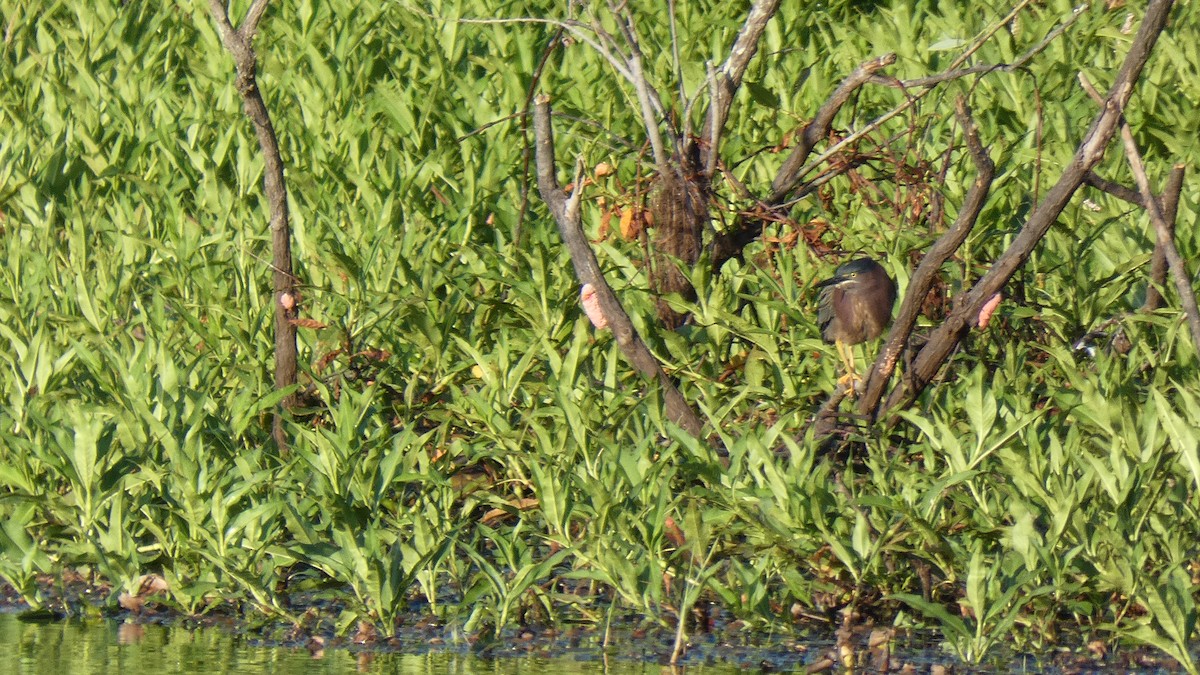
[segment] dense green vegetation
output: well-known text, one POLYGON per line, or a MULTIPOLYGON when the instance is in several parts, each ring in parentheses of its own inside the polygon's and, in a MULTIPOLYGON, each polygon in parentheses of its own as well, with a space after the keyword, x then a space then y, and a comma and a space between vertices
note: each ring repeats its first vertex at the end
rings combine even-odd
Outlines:
MULTIPOLYGON (((262 87, 281 139, 291 201, 297 274, 304 284, 301 358, 306 406, 289 421, 290 453, 279 453, 270 439, 272 319, 261 158, 205 3, 0 1, 0 334, 0 576, 36 606, 46 602, 41 578, 79 569, 130 593, 144 573, 161 573, 178 610, 203 614, 231 600, 300 623, 287 594, 306 590, 348 599, 338 631, 366 619, 386 631, 414 600, 472 632, 563 620, 603 624, 617 609, 671 624, 699 599, 712 600, 752 628, 787 628, 796 612, 840 622, 844 606, 893 624, 940 628, 953 655, 980 661, 1003 639, 1019 650, 1090 641, 1151 644, 1184 661, 1195 630, 1200 562, 1200 375, 1196 349, 1175 307, 1138 315, 1153 241, 1143 212, 1096 191, 1084 191, 1019 275, 990 330, 974 334, 939 381, 896 422, 829 454, 805 430, 835 378, 833 350, 819 341, 811 285, 843 259, 829 250, 872 252, 904 286, 913 260, 946 223, 927 221, 932 193, 944 196, 949 219, 974 176, 952 113, 954 96, 966 94, 999 173, 979 229, 943 273, 950 296, 985 270, 1072 153, 1096 111, 1074 79, 1081 69, 1103 89, 1126 52, 1128 8, 1091 7, 1023 69, 951 81, 862 144, 871 161, 795 205, 792 216, 717 275, 698 266, 693 324, 673 333, 656 330, 638 245, 610 235, 594 247, 642 333, 717 434, 729 458, 664 422, 659 397, 583 317, 566 253, 527 172, 521 113, 553 26, 537 23, 457 24, 456 17, 556 16, 563 3, 287 1, 269 10, 257 39, 262 87), (1134 344, 1129 354, 1073 352, 1072 341, 1113 316, 1134 344)), ((896 0, 882 3, 784 3, 737 99, 721 156, 738 181, 761 191, 783 160, 777 147, 860 61, 894 50, 901 79, 938 73, 1012 8, 896 0)), ((575 43, 550 55, 539 88, 554 95, 560 157, 616 167, 590 187, 583 214, 598 241, 602 210, 642 203, 649 174, 634 96, 588 46, 575 43)), ((1200 6, 1183 2, 1152 58, 1127 114, 1158 185, 1173 162, 1197 166, 1200 6)), ((704 61, 721 62, 743 18, 743 3, 678 3, 683 86, 704 88, 704 61)), ((1010 62, 1071 16, 1071 1, 1029 6, 982 44, 969 63, 1010 62)), ((644 2, 639 14, 653 81, 671 92, 675 70, 661 2, 644 2)), ((856 129, 904 99, 897 89, 869 85, 838 118, 837 129, 856 129)), ((1200 256, 1195 190, 1185 190, 1178 221, 1184 259, 1200 256)), ((1132 185, 1123 156, 1114 148, 1100 173, 1132 185)), ((723 182, 718 223, 748 206, 723 182)))

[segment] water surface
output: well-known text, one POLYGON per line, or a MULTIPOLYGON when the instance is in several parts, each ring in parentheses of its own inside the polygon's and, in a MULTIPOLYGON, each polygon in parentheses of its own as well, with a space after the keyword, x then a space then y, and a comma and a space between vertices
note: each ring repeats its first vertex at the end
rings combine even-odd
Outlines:
MULTIPOLYGON (((22 621, 15 614, 0 613, 0 642, 6 655, 0 662, 0 672, 23 675, 62 674, 161 675, 165 673, 224 673, 243 675, 306 673, 333 675, 367 673, 516 675, 522 673, 562 673, 566 675, 660 675, 663 666, 624 660, 588 660, 523 657, 483 659, 461 651, 444 650, 415 654, 328 649, 317 659, 307 649, 261 646, 255 640, 218 628, 200 628, 123 622, 116 620, 78 620, 36 623, 22 621)), ((734 675, 743 669, 729 666, 690 666, 678 672, 694 675, 734 675)))

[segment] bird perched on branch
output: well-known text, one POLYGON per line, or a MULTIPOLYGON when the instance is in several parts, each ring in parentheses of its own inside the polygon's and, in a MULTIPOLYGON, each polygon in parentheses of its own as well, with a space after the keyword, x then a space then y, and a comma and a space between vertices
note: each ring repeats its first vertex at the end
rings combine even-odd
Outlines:
POLYGON ((864 257, 853 260, 838 267, 833 276, 816 284, 820 288, 818 320, 823 340, 834 344, 847 372, 839 380, 839 385, 848 385, 852 390, 862 378, 856 373, 852 346, 880 336, 890 321, 897 292, 895 283, 882 266, 870 258, 864 257))

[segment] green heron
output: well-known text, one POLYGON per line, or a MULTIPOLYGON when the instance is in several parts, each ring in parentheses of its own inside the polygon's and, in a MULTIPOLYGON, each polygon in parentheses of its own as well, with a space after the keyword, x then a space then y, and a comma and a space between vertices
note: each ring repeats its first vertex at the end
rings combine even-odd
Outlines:
POLYGON ((849 385, 853 391, 854 382, 861 380, 855 370, 852 346, 878 337, 890 321, 897 292, 895 284, 883 267, 872 259, 864 257, 853 260, 840 266, 832 277, 817 284, 820 289, 818 320, 823 339, 834 344, 848 372, 838 382, 849 385))

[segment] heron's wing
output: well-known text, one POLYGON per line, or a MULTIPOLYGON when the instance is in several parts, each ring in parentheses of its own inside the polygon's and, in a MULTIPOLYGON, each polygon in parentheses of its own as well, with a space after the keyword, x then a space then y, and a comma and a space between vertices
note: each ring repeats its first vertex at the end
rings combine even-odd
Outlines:
POLYGON ((834 311, 835 305, 841 301, 843 292, 834 286, 826 286, 820 293, 818 301, 818 325, 824 340, 828 342, 835 342, 832 325, 836 318, 834 311))

